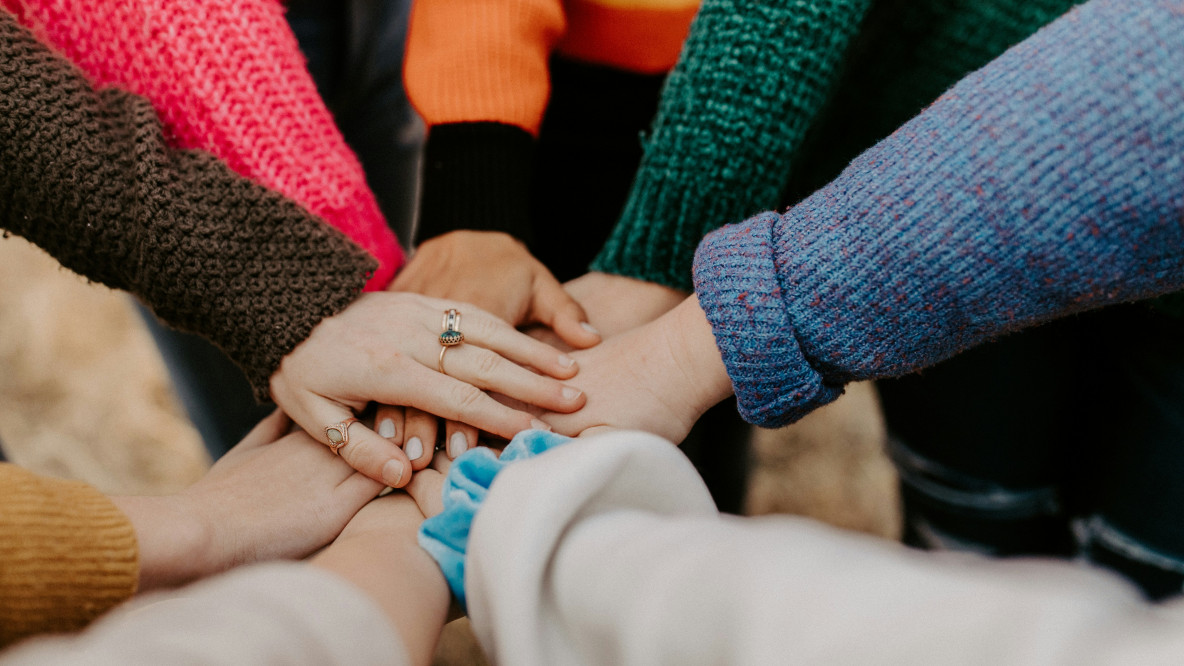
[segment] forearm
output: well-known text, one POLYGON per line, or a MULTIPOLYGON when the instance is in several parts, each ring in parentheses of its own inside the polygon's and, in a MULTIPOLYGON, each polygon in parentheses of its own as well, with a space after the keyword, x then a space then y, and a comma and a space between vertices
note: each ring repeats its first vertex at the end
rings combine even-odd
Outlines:
POLYGON ((223 348, 246 372, 263 397, 268 379, 282 357, 298 344, 321 319, 342 309, 355 298, 375 264, 363 251, 288 200, 238 176, 207 154, 169 149, 152 108, 145 100, 120 91, 93 92, 83 75, 16 25, 10 14, 0 12, 0 51, 9 66, 0 70, 0 97, 6 109, 0 124, 0 226, 39 245, 67 267, 95 281, 136 294, 170 325, 202 334, 223 348))
POLYGON ((171 148, 208 150, 235 172, 288 197, 351 238, 379 260, 370 287, 383 288, 403 261, 402 252, 365 180, 364 173, 318 93, 298 45, 285 20, 283 3, 272 0, 207 0, 196 4, 161 1, 96 3, 85 0, 15 0, 9 4, 21 7, 20 21, 84 70, 95 86, 118 86, 149 99, 166 127, 171 148))
POLYGON ((705 0, 692 26, 680 60, 668 79, 651 133, 647 136, 643 160, 620 221, 591 268, 654 282, 690 292, 694 248, 708 231, 779 204, 779 196, 807 131, 829 96, 848 46, 870 4, 869 0, 828 0, 812 3, 809 11, 800 3, 767 0, 756 4, 731 0, 705 0))
POLYGON ((328 571, 353 584, 381 607, 389 623, 401 638, 412 664, 429 664, 447 615, 450 599, 448 587, 435 561, 417 545, 416 535, 424 516, 408 497, 400 496, 374 500, 387 506, 387 523, 384 528, 345 534, 312 560, 312 565, 328 571))
POLYGON ((1095 1, 1061 19, 962 82, 914 120, 856 160, 837 180, 783 215, 766 214, 715 234, 702 245, 696 261, 696 288, 720 345, 745 416, 762 426, 785 423, 834 398, 846 381, 897 375, 930 365, 989 338, 1082 310, 1184 288, 1184 230, 1168 222, 1184 212, 1184 166, 1179 157, 1184 147, 1184 75, 1176 65, 1184 55, 1184 18, 1163 2, 1122 3, 1095 1))

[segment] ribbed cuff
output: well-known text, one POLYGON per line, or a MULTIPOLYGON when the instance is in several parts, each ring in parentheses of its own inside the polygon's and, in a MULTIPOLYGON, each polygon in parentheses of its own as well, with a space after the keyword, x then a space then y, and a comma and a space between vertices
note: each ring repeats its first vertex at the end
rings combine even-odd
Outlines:
POLYGON ((694 272, 698 300, 710 323, 736 395, 740 414, 746 421, 762 427, 779 427, 798 420, 814 409, 835 400, 842 392, 842 384, 828 381, 807 359, 795 335, 795 328, 784 303, 774 256, 772 229, 780 217, 774 213, 764 213, 744 223, 716 231, 704 240, 695 258, 694 272))
POLYGON ((137 543, 131 522, 108 498, 84 483, 39 477, 27 471, 4 464, 2 471, 4 512, 0 513, 0 527, 7 538, 0 538, 0 599, 0 647, 34 634, 78 630, 105 611, 130 597, 136 590, 139 568, 137 543))
POLYGON ((494 122, 445 123, 431 127, 426 144, 421 205, 416 240, 417 244, 448 232, 462 229, 505 232, 531 246, 533 238, 530 222, 530 194, 535 145, 534 138, 523 128, 494 122))

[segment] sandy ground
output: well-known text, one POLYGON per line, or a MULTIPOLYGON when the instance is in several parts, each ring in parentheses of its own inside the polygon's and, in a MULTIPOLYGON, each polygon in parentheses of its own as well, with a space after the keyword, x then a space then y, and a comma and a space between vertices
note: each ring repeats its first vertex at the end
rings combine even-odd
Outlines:
MULTIPOLYGON (((0 240, 0 441, 9 460, 47 474, 85 480, 112 494, 170 493, 199 478, 209 463, 195 432, 178 407, 159 356, 126 297, 101 286, 90 285, 24 241, 16 237, 0 240)), ((891 538, 900 530, 893 473, 882 452, 884 430, 873 387, 867 384, 852 386, 841 400, 787 429, 755 433, 747 513, 792 513, 812 516, 830 523, 891 538)), ((436 663, 463 664, 481 661, 462 621, 449 626, 436 663)))

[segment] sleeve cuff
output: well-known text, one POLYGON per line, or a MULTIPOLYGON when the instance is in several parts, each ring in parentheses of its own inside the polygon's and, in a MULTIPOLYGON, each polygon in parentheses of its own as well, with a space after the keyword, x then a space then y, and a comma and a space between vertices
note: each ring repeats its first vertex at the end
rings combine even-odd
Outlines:
POLYGON ((818 407, 834 400, 842 393, 842 385, 828 382, 806 357, 798 342, 781 287, 774 257, 773 231, 780 216, 768 211, 741 224, 725 227, 709 235, 700 246, 695 258, 694 279, 699 302, 711 325, 734 389, 742 418, 760 427, 779 427, 797 420, 818 407))
POLYGON ((520 127, 493 122, 439 124, 430 129, 425 150, 422 198, 416 241, 420 243, 436 236, 461 229, 505 232, 531 246, 533 238, 530 222, 530 194, 535 142, 530 133, 520 127))

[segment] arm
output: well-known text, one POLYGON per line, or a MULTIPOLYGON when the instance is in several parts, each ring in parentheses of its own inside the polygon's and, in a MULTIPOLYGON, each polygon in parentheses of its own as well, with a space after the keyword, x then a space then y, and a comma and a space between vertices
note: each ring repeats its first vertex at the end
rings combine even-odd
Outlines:
POLYGON ((383 487, 361 475, 302 433, 281 437, 289 422, 278 413, 264 421, 193 486, 176 495, 147 497, 108 497, 79 482, 41 478, 11 465, 0 465, 0 612, 0 646, 37 633, 76 630, 139 590, 172 587, 249 562, 306 556, 337 536, 355 513, 383 487))
POLYGON ((503 469, 477 512, 468 541, 465 586, 473 629, 496 663, 660 663, 1060 663, 1094 659, 1117 662, 1171 660, 1181 647, 1179 606, 1165 612, 1141 603, 1135 592, 1110 575, 1066 565, 1031 561, 1003 563, 921 553, 865 536, 843 533, 807 520, 787 517, 756 519, 720 517, 690 463, 669 442, 628 431, 581 440, 503 469))
POLYGON ((705 0, 692 26, 680 60, 666 84, 652 132, 647 136, 643 161, 620 221, 591 268, 596 271, 619 274, 690 292, 693 251, 706 232, 776 205, 807 131, 829 96, 849 44, 870 4, 867 0, 824 0, 807 9, 800 3, 771 0, 755 4, 730 0, 705 0))
POLYGON ((172 147, 204 149, 225 161, 234 171, 287 196, 347 235, 379 260, 368 288, 381 289, 391 280, 404 257, 365 180, 361 165, 347 145, 318 94, 296 42, 283 17, 283 4, 274 0, 214 0, 197 3, 177 3, 161 1, 96 3, 87 1, 4 0, 24 24, 82 68, 96 86, 116 85, 150 99, 159 113, 172 147))
POLYGON ((838 179, 783 215, 767 214, 715 233, 699 248, 695 283, 746 418, 765 427, 789 422, 837 396, 846 381, 898 375, 930 365, 989 338, 1082 310, 1178 290, 1184 285, 1184 232, 1178 224, 1184 205, 1179 184, 1184 177, 1184 123, 1177 111, 1184 103, 1184 75, 1176 65, 1184 55, 1184 17, 1167 2, 1117 3, 1097 0, 1062 18, 960 83, 922 114, 856 160, 838 179))

